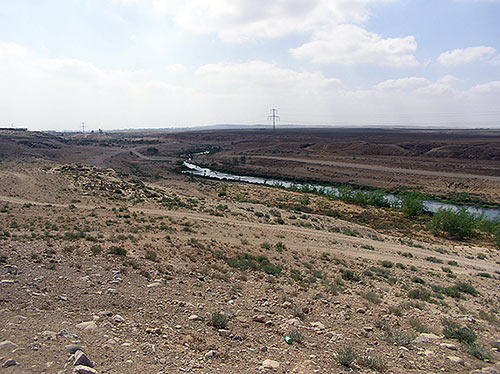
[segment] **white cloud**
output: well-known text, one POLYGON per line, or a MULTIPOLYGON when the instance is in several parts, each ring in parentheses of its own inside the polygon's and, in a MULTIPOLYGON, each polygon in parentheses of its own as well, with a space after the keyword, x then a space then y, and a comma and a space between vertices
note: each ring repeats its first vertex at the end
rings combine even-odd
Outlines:
POLYGON ((413 36, 409 36, 402 38, 383 38, 379 35, 368 31, 358 26, 350 24, 345 24, 334 28, 333 30, 320 32, 313 34, 312 41, 308 42, 297 48, 290 50, 293 56, 299 58, 311 58, 314 62, 323 63, 354 64, 372 64, 385 66, 400 67, 416 66, 419 63, 413 54, 417 48, 417 44, 413 36))
POLYGON ((382 82, 371 89, 352 90, 345 87, 340 81, 317 72, 298 71, 261 61, 209 64, 201 66, 191 74, 160 80, 150 71, 105 70, 89 62, 73 59, 43 59, 19 46, 0 47, 0 111, 2 124, 13 123, 33 129, 77 129, 82 121, 86 121, 90 128, 109 128, 184 126, 219 123, 264 123, 270 106, 279 108, 283 122, 311 122, 311 113, 315 123, 364 124, 405 124, 468 123, 487 125, 490 120, 484 116, 475 117, 469 113, 484 113, 497 104, 500 91, 500 81, 487 82, 462 91, 453 87, 458 78, 446 76, 434 81, 421 77, 408 77, 382 82))
POLYGON ((500 81, 491 81, 486 83, 474 86, 469 89, 469 92, 478 94, 485 93, 485 94, 494 93, 500 94, 500 81))
POLYGON ((327 78, 318 72, 299 72, 289 69, 280 68, 273 64, 261 61, 253 61, 245 63, 231 64, 221 63, 204 65, 195 72, 196 77, 207 87, 218 92, 239 92, 252 93, 256 95, 273 93, 278 92, 285 95, 306 95, 311 93, 315 94, 333 87, 339 87, 342 83, 337 79, 327 78))
MULTIPOLYGON (((484 46, 480 46, 476 47, 470 47, 462 49, 456 49, 452 51, 448 51, 441 54, 438 58, 438 62, 443 65, 452 66, 465 63, 469 63, 477 61, 483 61, 493 57, 496 53, 496 49, 492 47, 484 46)), ((498 55, 496 58, 498 59, 498 55)))
POLYGON ((461 81, 462 80, 454 76, 450 75, 446 75, 444 76, 437 81, 440 83, 449 84, 453 84, 453 83, 461 81))
POLYGON ((26 49, 14 43, 4 43, 0 42, 0 62, 6 62, 19 59, 27 56, 28 52, 26 49))
POLYGON ((176 23, 183 29, 198 33, 216 33, 220 39, 230 42, 239 42, 264 38, 275 38, 299 32, 308 32, 317 31, 336 24, 349 22, 362 23, 369 18, 368 4, 378 2, 385 2, 389 0, 246 0, 153 0, 153 4, 156 9, 171 16, 176 23))
POLYGON ((180 64, 169 64, 165 66, 165 70, 170 74, 176 75, 179 74, 183 74, 187 72, 188 70, 184 65, 180 64))
POLYGON ((407 78, 393 79, 384 81, 380 83, 375 86, 376 89, 391 90, 399 90, 412 89, 420 87, 425 86, 431 83, 429 79, 418 77, 405 77, 407 78))
POLYGON ((380 92, 398 91, 400 92, 404 91, 416 95, 441 95, 453 88, 452 87, 459 79, 450 75, 446 75, 434 82, 429 79, 421 77, 408 77, 397 79, 386 80, 376 85, 375 89, 380 92))

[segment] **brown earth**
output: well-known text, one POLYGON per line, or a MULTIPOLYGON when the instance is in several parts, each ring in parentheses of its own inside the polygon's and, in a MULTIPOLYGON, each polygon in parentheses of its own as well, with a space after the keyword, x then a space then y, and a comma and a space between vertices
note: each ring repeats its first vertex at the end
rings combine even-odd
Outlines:
POLYGON ((231 147, 229 135, 216 133, 134 134, 105 135, 96 142, 91 138, 28 134, 1 136, 0 197, 0 365, 12 358, 18 365, 0 370, 6 373, 72 373, 72 365, 63 346, 72 343, 81 345, 99 373, 214 373, 348 373, 352 372, 425 373, 464 373, 494 365, 500 345, 499 294, 500 254, 488 239, 479 237, 464 243, 433 235, 426 228, 427 217, 412 221, 393 210, 359 206, 269 187, 198 179, 176 173, 178 155, 188 150, 218 144, 231 147), (444 317, 474 331, 478 335, 475 356, 456 340, 442 337, 444 317), (351 346, 360 356, 348 367, 340 365, 336 352, 351 346), (213 312, 228 315, 227 330, 219 330, 211 325, 213 312), (411 341, 423 331, 435 333, 439 338, 417 343, 411 341), (469 284, 469 293, 446 288, 458 283, 469 284), (278 361, 279 369, 266 369, 261 366, 266 359, 278 361), (92 330, 80 330, 77 323, 95 320, 92 330), (310 208, 310 213, 297 212, 292 208, 299 203, 310 208), (291 346, 285 343, 284 336, 292 334, 296 340, 291 346), (463 364, 453 362, 449 356, 461 357, 463 364), (11 341, 15 346, 1 346, 2 341, 11 341))

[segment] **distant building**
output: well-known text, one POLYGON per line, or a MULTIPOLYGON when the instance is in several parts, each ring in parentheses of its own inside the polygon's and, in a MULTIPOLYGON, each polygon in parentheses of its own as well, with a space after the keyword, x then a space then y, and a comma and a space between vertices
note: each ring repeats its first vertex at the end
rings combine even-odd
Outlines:
POLYGON ((8 127, 10 128, 0 128, 0 131, 28 131, 28 129, 26 128, 12 128, 8 127))

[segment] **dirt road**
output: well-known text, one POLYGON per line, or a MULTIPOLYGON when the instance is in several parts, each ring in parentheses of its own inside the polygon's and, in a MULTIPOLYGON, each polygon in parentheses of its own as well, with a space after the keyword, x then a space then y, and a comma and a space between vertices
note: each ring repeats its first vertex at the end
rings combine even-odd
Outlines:
POLYGON ((496 176, 479 175, 462 173, 440 172, 435 171, 412 169, 408 169, 375 165, 352 163, 333 161, 328 161, 309 159, 285 157, 273 156, 251 156, 255 158, 277 160, 299 162, 303 163, 348 168, 371 170, 392 173, 398 173, 418 175, 455 178, 470 179, 477 179, 500 182, 500 177, 496 176))

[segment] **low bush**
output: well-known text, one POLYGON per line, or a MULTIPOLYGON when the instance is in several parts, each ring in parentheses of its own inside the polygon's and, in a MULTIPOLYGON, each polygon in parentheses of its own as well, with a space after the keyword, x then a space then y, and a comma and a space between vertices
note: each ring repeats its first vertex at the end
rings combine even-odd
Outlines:
POLYGON ((440 210, 434 214, 429 225, 430 229, 436 234, 446 234, 457 240, 462 240, 467 238, 473 236, 476 225, 476 217, 464 209, 456 211, 448 210, 440 210))
POLYGON ((125 248, 116 246, 113 246, 109 248, 108 253, 115 255, 122 256, 126 256, 127 252, 127 251, 125 248))
POLYGON ((335 359, 342 365, 346 367, 350 368, 356 359, 357 359, 358 355, 353 349, 350 345, 346 347, 341 349, 336 350, 335 359))
POLYGON ((214 328, 219 329, 224 329, 227 327, 229 320, 227 316, 223 314, 217 312, 213 312, 215 313, 212 313, 210 323, 214 328))
POLYGON ((408 292, 408 296, 412 299, 417 299, 425 301, 427 301, 430 299, 431 295, 430 291, 426 290, 428 289, 420 288, 417 288, 413 289, 408 292))
POLYGON ((401 208, 404 214, 408 218, 415 218, 423 213, 423 200, 421 196, 417 193, 413 192, 405 195, 401 199, 401 208))
POLYGON ((477 338, 476 333, 470 328, 462 326, 458 323, 452 320, 448 319, 443 319, 442 324, 444 328, 443 330, 443 334, 446 338, 451 339, 455 339, 463 343, 471 344, 475 342, 477 338))

